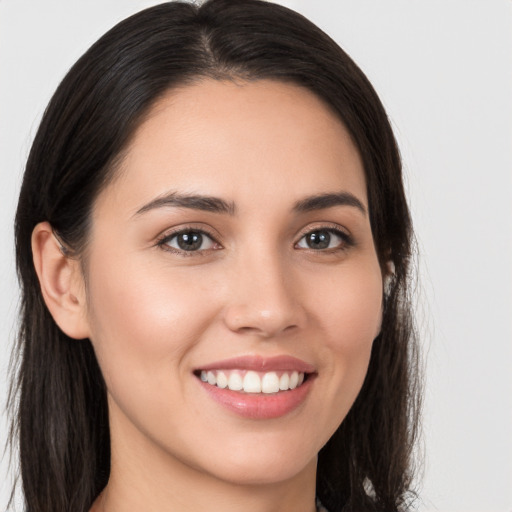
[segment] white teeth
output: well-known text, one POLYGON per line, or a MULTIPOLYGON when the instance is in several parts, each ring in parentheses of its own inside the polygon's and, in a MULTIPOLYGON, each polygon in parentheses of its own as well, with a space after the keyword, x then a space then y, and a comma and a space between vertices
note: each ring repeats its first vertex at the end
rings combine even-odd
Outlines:
POLYGON ((283 373, 280 379, 279 384, 279 389, 282 390, 288 390, 289 388, 289 376, 287 373, 283 373))
POLYGON ((298 372, 294 371, 291 375, 289 385, 290 389, 294 389, 297 387, 299 379, 298 372))
POLYGON ((261 380, 257 373, 252 371, 248 371, 245 375, 243 381, 243 388, 244 392, 249 393, 261 393, 261 380))
POLYGON ((226 388, 228 385, 228 380, 224 372, 220 371, 222 372, 218 372, 217 377, 217 386, 220 388, 226 388))
POLYGON ((263 393, 277 393, 279 390, 279 378, 275 372, 270 372, 265 374, 261 380, 261 388, 263 393))
POLYGON ((242 378, 240 374, 236 372, 232 372, 229 377, 228 382, 228 387, 229 389, 234 391, 238 391, 243 389, 243 383, 242 378))
POLYGON ((263 393, 270 394, 295 389, 304 382, 305 374, 297 371, 289 372, 283 372, 280 377, 277 372, 261 372, 237 370, 210 370, 208 371, 202 370, 199 376, 202 381, 209 384, 223 389, 227 388, 233 391, 243 391, 247 393, 263 393))

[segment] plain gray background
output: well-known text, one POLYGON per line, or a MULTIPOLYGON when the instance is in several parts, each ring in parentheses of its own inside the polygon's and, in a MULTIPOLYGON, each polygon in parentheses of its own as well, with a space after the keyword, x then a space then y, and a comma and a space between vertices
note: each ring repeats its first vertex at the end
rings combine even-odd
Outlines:
MULTIPOLYGON (((291 0, 280 2, 305 14, 333 37, 366 72, 386 106, 402 150, 406 174, 406 182, 419 243, 420 282, 418 312, 427 368, 424 427, 426 458, 420 510, 450 512, 512 512, 512 500, 512 130, 512 0, 291 0)), ((6 369, 14 332, 17 299, 12 242, 12 223, 24 162, 43 110, 58 83, 73 62, 113 24, 140 9, 159 2, 146 0, 0 0, 0 319, 0 399, 4 402, 7 392, 6 369)), ((0 509, 4 510, 10 484, 5 457, 0 466, 0 509)), ((0 441, 7 439, 5 413, 0 424, 0 441)))

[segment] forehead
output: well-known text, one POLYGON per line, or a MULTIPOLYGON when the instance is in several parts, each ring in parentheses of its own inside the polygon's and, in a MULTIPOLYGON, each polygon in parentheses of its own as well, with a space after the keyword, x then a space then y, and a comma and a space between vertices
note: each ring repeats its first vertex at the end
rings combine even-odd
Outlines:
POLYGON ((306 89, 296 85, 268 80, 249 82, 230 82, 206 79, 193 84, 171 90, 156 102, 137 130, 126 152, 119 170, 119 176, 102 196, 122 196, 124 204, 136 208, 139 204, 171 189, 180 189, 186 192, 216 195, 234 200, 238 198, 255 198, 253 193, 264 185, 267 201, 280 194, 282 200, 289 196, 291 202, 306 194, 321 193, 335 189, 350 189, 366 205, 366 190, 364 172, 359 154, 347 130, 339 119, 323 101, 306 89))

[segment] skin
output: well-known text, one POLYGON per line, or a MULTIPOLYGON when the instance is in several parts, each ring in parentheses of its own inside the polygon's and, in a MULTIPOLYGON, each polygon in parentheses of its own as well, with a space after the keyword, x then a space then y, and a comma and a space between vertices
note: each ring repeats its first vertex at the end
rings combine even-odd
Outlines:
POLYGON ((240 511, 253 512, 292 511, 313 512, 317 454, 346 416, 364 381, 373 341, 381 328, 382 278, 367 212, 349 204, 298 212, 293 205, 313 195, 348 192, 367 210, 366 182, 360 156, 340 120, 315 96, 298 86, 265 80, 248 83, 205 80, 170 92, 158 101, 135 134, 115 180, 101 192, 95 204, 86 261, 87 284, 76 261, 57 253, 49 225, 39 224, 34 233, 34 256, 46 301, 59 325, 72 337, 90 337, 108 388, 112 451, 111 478, 92 511, 240 511), (282 417, 267 420, 243 418, 214 401, 202 389, 194 370, 209 363, 242 355, 277 356, 292 355, 313 365, 317 375, 303 404, 282 417), (234 214, 163 205, 138 213, 145 205, 171 192, 215 196, 234 206, 234 214), (175 229, 199 229, 210 234, 199 251, 176 251, 176 238, 158 243, 175 229), (309 248, 305 233, 339 229, 343 237, 332 232, 330 249, 309 248))

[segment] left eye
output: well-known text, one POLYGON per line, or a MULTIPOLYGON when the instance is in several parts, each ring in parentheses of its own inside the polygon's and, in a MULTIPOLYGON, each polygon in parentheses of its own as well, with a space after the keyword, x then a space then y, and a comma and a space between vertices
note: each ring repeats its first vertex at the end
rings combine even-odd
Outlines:
POLYGON ((182 251, 190 252, 202 250, 206 250, 214 248, 215 244, 214 240, 206 234, 199 231, 187 230, 175 234, 168 237, 162 241, 162 244, 174 249, 182 251))
POLYGON ((322 229, 309 232, 301 238, 297 244, 297 247, 306 249, 321 250, 340 248, 347 244, 347 235, 338 231, 330 229, 322 229))

